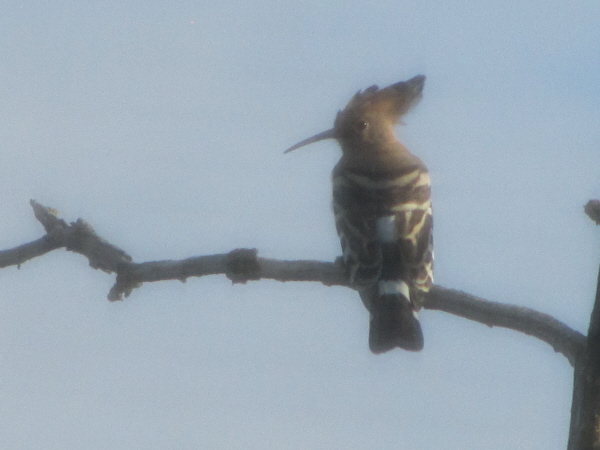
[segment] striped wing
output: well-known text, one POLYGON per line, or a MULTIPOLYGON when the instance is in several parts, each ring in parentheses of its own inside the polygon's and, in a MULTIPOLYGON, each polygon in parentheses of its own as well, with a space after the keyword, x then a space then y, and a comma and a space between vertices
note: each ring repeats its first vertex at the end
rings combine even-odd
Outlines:
POLYGON ((428 291, 433 281, 432 215, 430 193, 430 177, 424 167, 413 167, 400 172, 372 175, 358 174, 337 167, 333 174, 334 208, 337 230, 341 241, 344 260, 352 282, 356 287, 363 288, 370 287, 382 280, 404 280, 411 288, 421 291, 428 291))

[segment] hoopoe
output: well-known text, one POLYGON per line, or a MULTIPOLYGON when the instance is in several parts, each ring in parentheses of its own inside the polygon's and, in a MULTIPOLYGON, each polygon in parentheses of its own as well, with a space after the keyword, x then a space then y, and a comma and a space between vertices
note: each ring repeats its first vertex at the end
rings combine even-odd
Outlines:
POLYGON ((370 313, 369 347, 373 353, 381 353, 397 347, 417 352, 423 348, 423 334, 416 314, 420 308, 423 294, 429 290, 433 282, 433 259, 432 214, 430 192, 430 176, 424 163, 397 140, 394 127, 400 120, 421 98, 426 76, 418 75, 409 80, 380 89, 375 85, 357 93, 343 110, 338 112, 333 128, 300 142, 288 149, 286 153, 306 145, 325 139, 334 138, 340 144, 343 155, 332 172, 333 204, 336 227, 341 243, 344 264, 353 287, 357 289, 364 304, 370 313))

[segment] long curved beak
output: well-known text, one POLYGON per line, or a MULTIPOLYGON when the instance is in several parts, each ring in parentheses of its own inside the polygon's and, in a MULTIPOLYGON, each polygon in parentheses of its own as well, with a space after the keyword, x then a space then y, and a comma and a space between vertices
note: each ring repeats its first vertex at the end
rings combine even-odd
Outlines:
POLYGON ((287 149, 284 153, 290 152, 299 148, 316 142, 327 139, 336 139, 335 129, 329 129, 331 130, 324 131, 302 141, 287 149))

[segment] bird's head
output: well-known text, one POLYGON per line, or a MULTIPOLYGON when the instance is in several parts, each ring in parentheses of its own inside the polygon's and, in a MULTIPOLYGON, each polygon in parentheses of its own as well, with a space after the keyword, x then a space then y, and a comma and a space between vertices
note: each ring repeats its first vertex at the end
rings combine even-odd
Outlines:
POLYGON ((344 109, 338 112, 333 128, 320 133, 302 141, 286 150, 285 153, 290 152, 306 145, 326 139, 337 139, 344 152, 376 146, 382 146, 389 142, 395 142, 394 126, 399 122, 401 117, 417 104, 421 97, 425 79, 425 75, 418 75, 406 81, 396 83, 380 90, 376 85, 356 93, 344 109))

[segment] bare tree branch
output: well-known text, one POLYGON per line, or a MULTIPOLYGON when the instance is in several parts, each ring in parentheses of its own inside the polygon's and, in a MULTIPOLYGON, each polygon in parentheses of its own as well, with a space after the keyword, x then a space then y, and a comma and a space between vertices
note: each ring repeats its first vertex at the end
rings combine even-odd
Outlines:
POLYGON ((130 263, 132 259, 127 253, 99 237, 91 226, 81 219, 68 225, 65 221, 56 216, 56 210, 44 206, 31 199, 30 203, 36 218, 44 227, 47 234, 43 238, 8 250, 0 251, 0 268, 15 265, 19 265, 35 257, 40 256, 53 250, 64 247, 69 251, 79 253, 87 257, 92 268, 102 270, 108 273, 119 272, 123 266, 130 263))
POLYGON ((429 294, 424 307, 428 309, 436 309, 482 323, 491 327, 496 326, 507 328, 524 333, 537 338, 551 345, 555 351, 563 354, 573 366, 581 358, 585 349, 586 337, 558 320, 547 314, 525 307, 486 300, 457 290, 434 286, 429 294))
MULTIPOLYGON (((146 282, 169 280, 185 281, 189 277, 224 274, 234 283, 245 283, 250 280, 271 279, 283 282, 292 281, 306 281, 319 282, 329 286, 350 286, 342 265, 338 262, 304 261, 285 261, 258 257, 256 249, 237 249, 228 253, 194 257, 182 260, 170 260, 135 263, 127 253, 98 236, 90 225, 80 219, 70 224, 57 217, 55 211, 31 200, 35 215, 47 232, 46 236, 33 242, 0 252, 0 268, 19 264, 61 247, 88 257, 90 267, 117 274, 116 282, 109 292, 108 300, 117 301, 129 296, 133 290, 146 282)), ((424 308, 446 312, 488 325, 509 328, 537 338, 551 345, 555 351, 562 353, 573 366, 585 352, 585 336, 550 316, 528 308, 485 300, 460 291, 434 286, 424 302, 424 308)))

